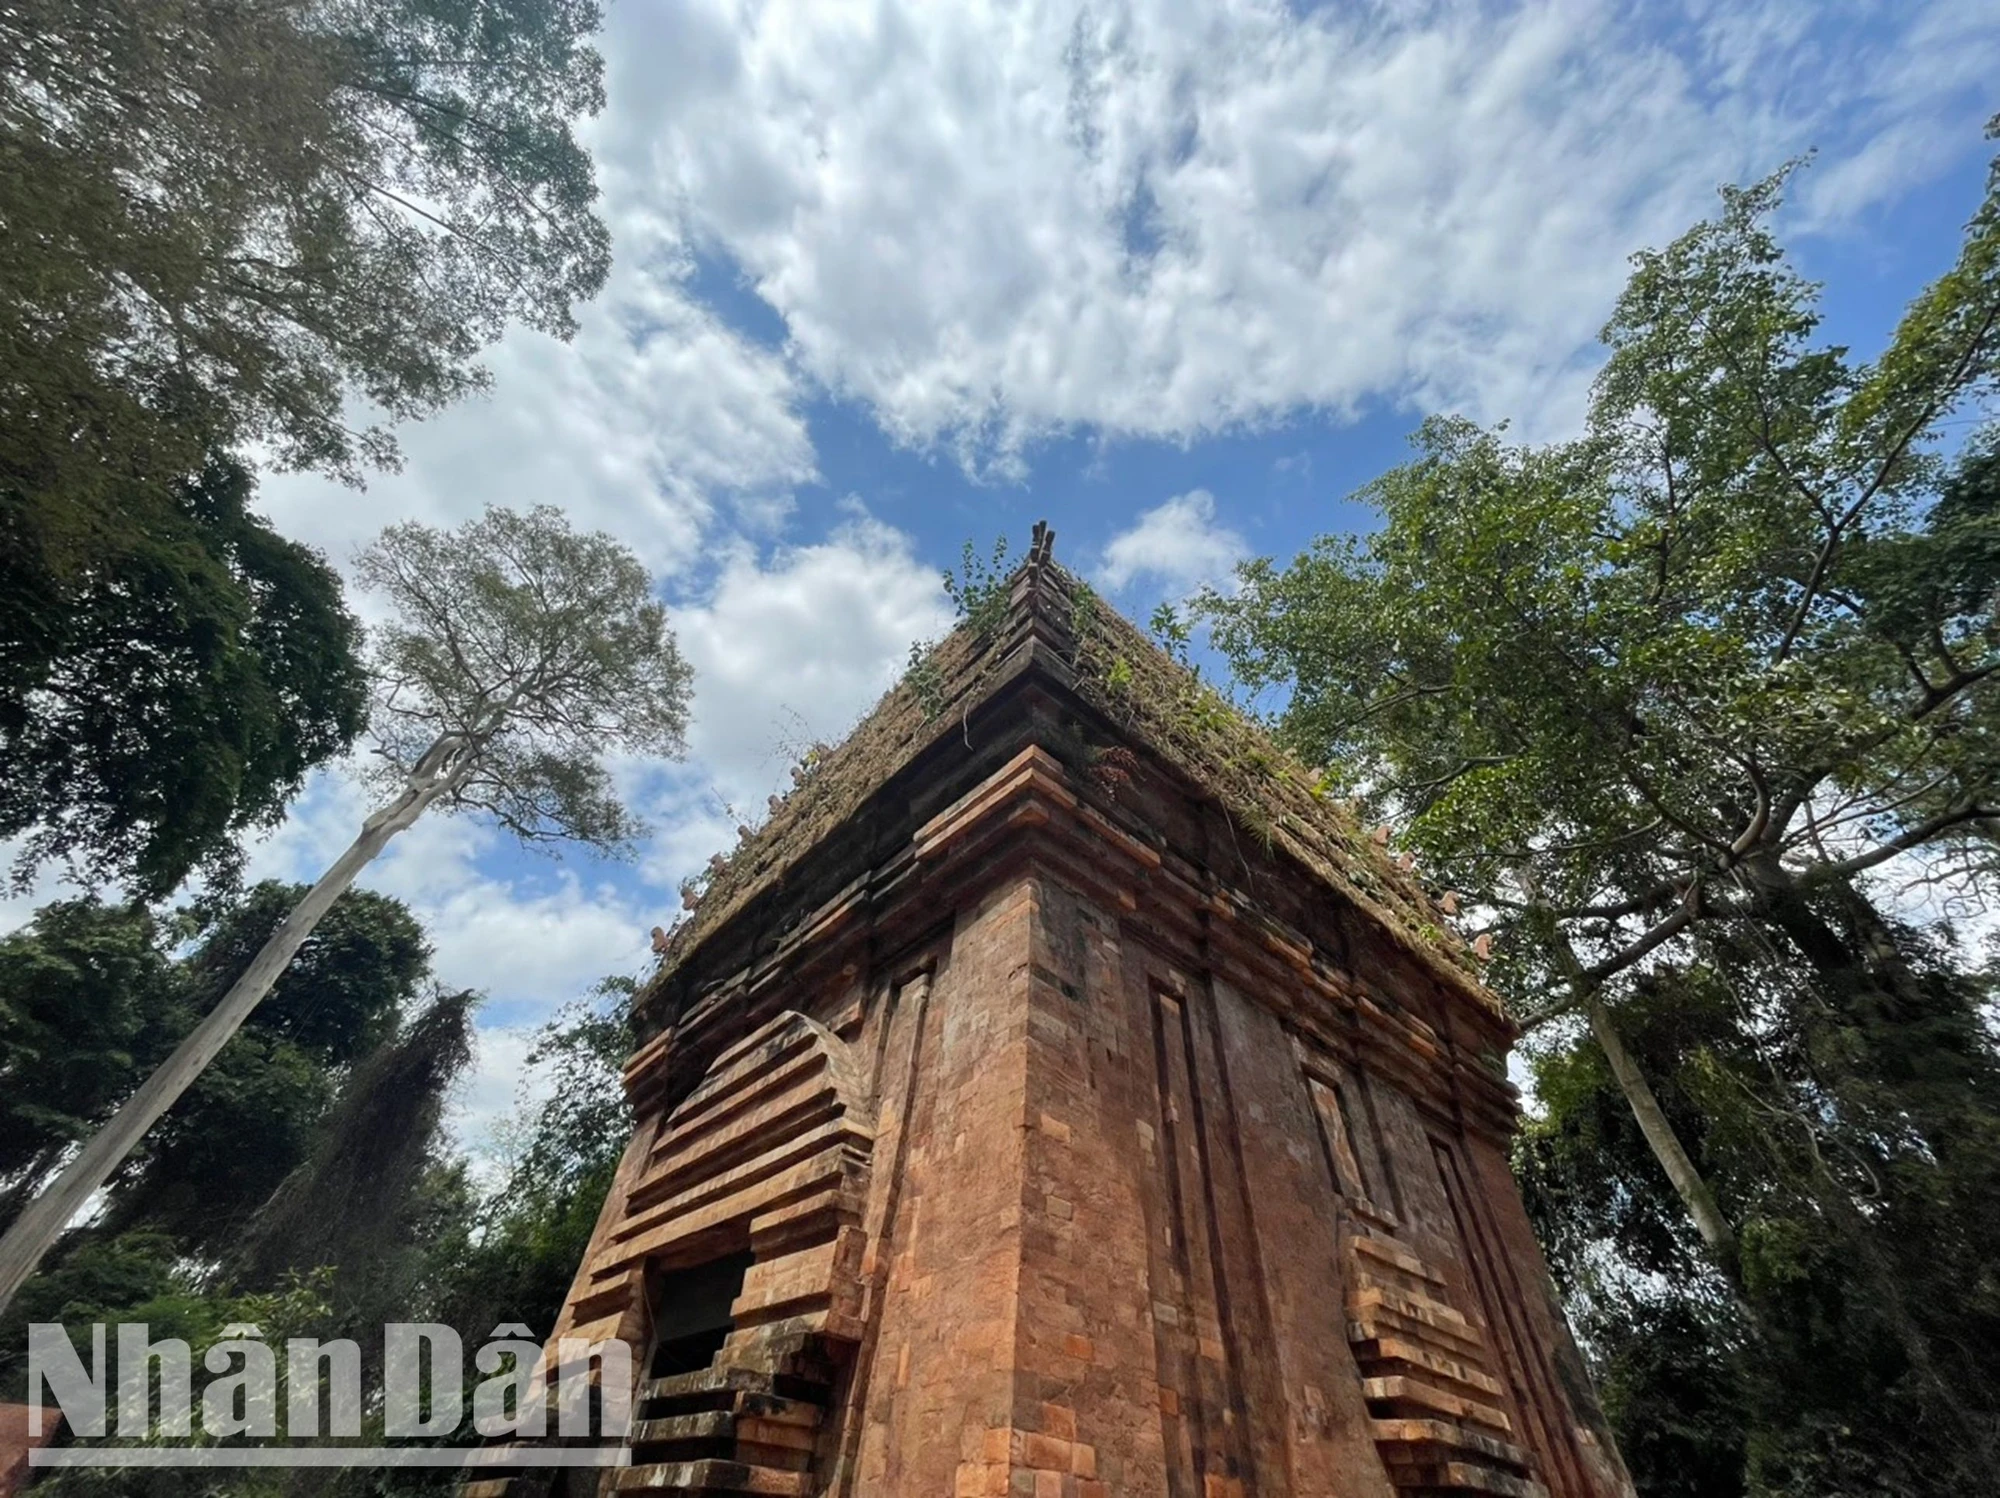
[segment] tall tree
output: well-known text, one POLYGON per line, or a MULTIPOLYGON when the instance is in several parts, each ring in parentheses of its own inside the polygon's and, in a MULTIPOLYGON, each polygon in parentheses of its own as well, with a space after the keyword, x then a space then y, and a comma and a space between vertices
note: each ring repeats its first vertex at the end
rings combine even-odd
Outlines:
POLYGON ((1531 1019, 1565 1008, 1586 1013, 1656 1152, 1721 1262, 1735 1253, 1728 1223, 1621 1052, 1612 985, 1707 921, 1753 921, 1840 981, 1908 995, 1909 975, 1864 899, 1847 897, 1857 876, 1914 850, 1969 870, 1984 860, 2000 811, 1992 722, 2000 636, 1993 605, 2000 534, 1983 440, 1953 466, 1940 455, 1941 422, 1993 389, 2000 333, 2000 162, 1953 269, 1917 298, 1882 358, 1865 367, 1813 342, 1816 290, 1789 269, 1766 224, 1785 177, 1726 194, 1722 216, 1643 256, 1606 332, 1612 355, 1595 389, 1588 437, 1543 448, 1518 448, 1461 420, 1432 420, 1419 435, 1420 458, 1363 491, 1385 524, 1367 539, 1327 538, 1287 569, 1252 564, 1240 593, 1207 600, 1218 641, 1248 682, 1291 687, 1281 732, 1382 813, 1408 819, 1403 835, 1442 879, 1492 908, 1508 961, 1498 970, 1531 1019), (1930 569, 1941 550, 1956 560, 1945 578, 1930 569), (1839 903, 1847 935, 1825 916, 1839 903))
MULTIPOLYGON (((269 882, 234 894, 214 895, 158 921, 141 908, 78 900, 46 907, 23 929, 0 939, 0 1190, 0 1224, 43 1182, 65 1154, 100 1127, 217 999, 304 891, 299 887, 269 882)), ((429 973, 428 949, 422 930, 401 902, 376 893, 352 890, 335 904, 264 1004, 112 1182, 96 1225, 101 1233, 144 1228, 172 1233, 185 1251, 210 1258, 233 1243, 245 1222, 311 1147, 328 1104, 355 1063, 389 1037, 429 973)))
POLYGON ((360 559, 363 580, 384 592, 399 617, 377 637, 375 737, 387 799, 365 822, 357 839, 291 911, 214 1008, 0 1239, 0 1302, 11 1296, 70 1220, 204 1068, 260 1002, 325 914, 363 868, 434 803, 487 813, 526 841, 568 839, 611 850, 627 847, 641 826, 617 797, 605 756, 617 753, 676 755, 681 750, 690 681, 645 568, 627 550, 602 533, 579 534, 550 506, 523 514, 496 509, 448 534, 413 523, 390 528, 360 559))
MULTIPOLYGON (((1590 1036, 1592 1079, 1624 1100, 1624 1144, 1643 1143, 1659 1171, 1636 1196, 1570 1195, 1626 1287, 1654 1274, 1703 1279, 1753 1351, 1754 1383, 1796 1402, 1751 1435, 1746 1467, 1761 1491, 1941 1491, 1993 1453, 2000 1384, 1960 1343, 1991 1311, 1980 1263, 1994 1204, 1995 1045, 1963 973, 1882 911, 1891 871, 1918 871, 1935 894, 1981 896, 2000 819, 1999 434, 1976 427, 2000 373, 2000 162, 1951 268, 1914 301, 1882 356, 1865 364, 1817 341, 1817 290, 1791 269, 1768 225, 1787 175, 1725 195, 1722 214, 1642 256, 1604 334, 1610 350, 1581 439, 1528 447, 1455 419, 1426 423, 1416 459, 1363 491, 1384 522, 1368 537, 1324 539, 1286 568, 1254 563, 1236 595, 1210 595, 1203 606, 1242 680, 1288 689, 1279 732, 1327 771, 1328 788, 1395 822, 1438 884, 1464 892, 1498 944, 1491 979, 1576 1067, 1577 1034, 1590 1036), (1730 992, 1718 1055, 1748 1064, 1753 1107, 1659 1042, 1658 1005, 1700 975, 1730 992), (1881 1453, 1893 1412, 1922 1409, 1927 1467, 1851 1465, 1852 1488, 1826 1476, 1862 1445, 1881 1453), (1703 1253, 1662 1268, 1635 1229, 1669 1183, 1703 1253), (1821 1456, 1766 1438, 1789 1425, 1816 1429, 1821 1456), (1823 1380, 1836 1367, 1871 1398, 1836 1397, 1823 1380), (1787 1141, 1753 1149, 1744 1129, 1787 1141)), ((1684 1298, 1662 1322, 1643 1296, 1623 1323, 1688 1336, 1709 1322, 1684 1298)))
POLYGON ((1599 1052, 1581 1037, 1550 1036, 1533 1061, 1537 1106, 1517 1153, 1524 1190, 1582 1338, 1597 1354, 1622 1449, 1643 1491, 1814 1495, 1964 1493, 1989 1481, 2000 1392, 2000 1250, 2000 1059, 1980 1019, 1991 990, 1913 932, 1900 932, 1927 1000, 1921 1013, 1869 1005, 1756 941, 1704 940, 1701 960, 1652 972, 1621 1005, 1620 1021, 1670 1116, 1708 1171, 1741 1227, 1743 1296, 1757 1313, 1752 1327, 1704 1269, 1701 1247, 1651 1161, 1599 1052))
MULTIPOLYGON (((0 1390, 22 1391, 26 1322, 60 1320, 86 1341, 82 1321, 140 1321, 191 1341, 197 1355, 233 1321, 255 1320, 267 1337, 357 1335, 385 1320, 429 1317, 464 1221, 477 1210, 443 1137, 443 1108, 470 1055, 471 994, 416 996, 428 968, 424 934, 396 900, 351 890, 331 911, 274 991, 108 1190, 106 1208, 64 1242, 61 1259, 30 1280, 0 1319, 0 1390)), ((44 910, 30 929, 0 941, 0 978, 24 979, 35 1010, 153 974, 132 997, 169 1036, 194 1020, 297 899, 298 889, 266 884, 153 922, 142 909, 78 901, 44 910)), ((57 1491, 191 1495, 218 1491, 214 1472, 126 1473, 57 1482, 57 1491)), ((346 1491, 325 1469, 225 1485, 230 1493, 346 1491)), ((66 1069, 62 1038, 35 1031, 44 1064, 4 1080, 42 1083, 47 1094, 66 1069)), ((151 1058, 126 1056, 115 1078, 128 1091, 151 1058)), ((0 1013, 0 1057, 16 1052, 14 1016, 0 1013)), ((75 1118, 89 1099, 57 1096, 75 1118)), ((379 1354, 379 1331, 360 1338, 379 1354)))
MULTIPOLYGON (((232 1248, 267 1198, 310 1153, 353 1072, 391 1040, 430 979, 430 947, 420 925, 402 902, 372 891, 348 890, 304 943, 267 998, 115 1176, 102 1221, 107 1232, 144 1225, 172 1232, 188 1251, 214 1257, 232 1248), (242 1148, 245 1138, 259 1141, 254 1151, 242 1148)), ((201 900, 184 915, 179 927, 196 944, 178 963, 187 989, 178 1041, 207 1013, 306 892, 303 886, 267 881, 234 898, 201 900)), ((135 1089, 165 1054, 163 1048, 132 1073, 135 1089)))
POLYGON ((44 907, 23 927, 0 938, 0 1223, 11 1221, 20 1202, 36 1190, 67 1152, 108 1116, 146 1067, 172 1044, 183 1009, 183 985, 155 919, 141 907, 111 907, 81 898, 44 907))
POLYGON ((84 871, 159 896, 285 803, 304 769, 344 751, 361 723, 352 631, 330 572, 244 514, 249 480, 224 454, 259 450, 280 465, 353 477, 396 458, 387 424, 429 413, 486 383, 478 352, 516 322, 564 338, 608 271, 608 239, 575 125, 602 105, 597 0, 19 0, 0 10, 0 393, 0 837, 33 831, 27 859, 83 854, 84 871))

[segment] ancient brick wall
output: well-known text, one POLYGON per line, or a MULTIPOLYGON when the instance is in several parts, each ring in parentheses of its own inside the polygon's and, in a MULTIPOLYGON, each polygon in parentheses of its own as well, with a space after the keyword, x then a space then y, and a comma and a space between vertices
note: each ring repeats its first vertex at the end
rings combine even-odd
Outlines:
POLYGON ((640 1368, 630 1466, 603 1476, 606 1490, 916 1498, 985 1494, 1043 1498, 1261 1498, 1449 1492, 1599 1498, 1628 1492, 1505 1164, 1514 1105, 1500 1066, 1511 1032, 1490 999, 1427 970, 1355 907, 1240 845, 1212 810, 1164 776, 1135 776, 1113 800, 1033 745, 908 827, 871 833, 867 866, 768 933, 752 961, 706 976, 627 1070, 642 1121, 558 1331, 627 1338, 640 1368), (717 1273, 742 1276, 711 1342, 688 1297, 711 1297, 717 1273))
POLYGON ((960 926, 930 995, 935 1043, 985 1045, 990 1067, 943 1066, 913 1103, 926 1138, 911 1151, 894 1263, 867 1395, 845 1413, 862 1421, 861 1461, 846 1492, 1200 1495, 1378 1493, 1407 1489, 1587 1495, 1618 1490, 1621 1479, 1588 1421, 1578 1419, 1558 1370, 1567 1351, 1497 1143, 1456 1139, 1407 1097, 1288 1034, 1271 1010, 1123 938, 1119 917, 1044 876, 1028 872, 960 926))

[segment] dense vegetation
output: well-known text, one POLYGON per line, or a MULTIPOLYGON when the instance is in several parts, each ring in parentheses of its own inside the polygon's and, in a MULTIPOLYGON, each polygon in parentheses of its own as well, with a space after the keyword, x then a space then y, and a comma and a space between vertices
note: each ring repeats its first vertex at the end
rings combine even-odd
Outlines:
POLYGON ((1519 1149, 1519 1172, 1643 1493, 1952 1494, 1986 1486, 2000 1453, 2000 1060, 1985 956, 1957 939, 1958 920, 1988 911, 2000 800, 2000 432, 1987 423, 2000 369, 2000 162, 1952 267, 1915 301, 1880 357, 1865 363, 1817 340, 1817 289, 1794 272, 1769 227, 1787 175, 1725 195, 1721 216, 1640 257, 1609 324, 1587 432, 1572 441, 1525 447, 1461 420, 1432 420, 1417 436, 1418 457, 1362 491, 1382 523, 1368 536, 1327 538, 1286 567, 1260 561, 1202 607, 1243 682, 1283 690, 1280 735, 1417 852, 1439 886, 1464 892, 1497 942, 1491 977, 1529 1028, 1537 1117, 1519 1149))
POLYGON ((484 384, 477 353, 513 322, 565 336, 608 270, 608 233, 593 212, 594 177, 573 128, 602 103, 595 0, 361 0, 337 4, 268 4, 255 0, 17 0, 0 11, 0 400, 0 838, 30 831, 29 859, 57 856, 163 897, 197 864, 227 857, 241 832, 274 821, 308 769, 346 750, 362 725, 353 628, 326 567, 246 514, 248 455, 350 477, 396 456, 384 422, 426 414, 484 384))
MULTIPOLYGON (((318 1337, 349 1335, 377 1353, 384 1320, 436 1320, 457 1328, 470 1347, 505 1322, 551 1327, 629 1129, 616 1071, 628 1048, 627 981, 611 981, 543 1026, 528 1059, 547 1096, 514 1119, 500 1176, 482 1181, 442 1128, 445 1110, 470 1058, 473 995, 438 989, 421 927, 397 900, 353 891, 338 903, 275 990, 117 1180, 92 1224, 65 1237, 58 1255, 0 1318, 0 1398, 20 1398, 27 1321, 144 1321, 201 1349, 237 1320, 318 1337)), ((154 917, 143 908, 76 899, 48 907, 0 948, 0 1228, 53 1155, 115 1106, 289 907, 298 891, 268 884, 154 917)), ((177 1492, 201 1473, 105 1474, 105 1492, 177 1492)), ((339 1477, 368 1491, 368 1473, 339 1477)), ((235 1492, 265 1491, 248 1477, 235 1492)), ((98 1491, 78 1475, 65 1486, 98 1491)))
MULTIPOLYGON (((0 472, 0 837, 14 840, 19 881, 59 866, 109 894, 61 901, 0 940, 0 1230, 224 998, 301 903, 301 888, 235 883, 244 836, 276 822, 314 768, 340 758, 369 730, 399 787, 449 740, 446 806, 492 812, 521 834, 615 844, 636 831, 598 757, 636 735, 659 754, 677 748, 688 682, 644 570, 603 537, 573 533, 556 512, 491 513, 458 537, 406 526, 377 543, 367 575, 405 615, 367 650, 334 568, 256 513, 256 466, 307 468, 350 480, 397 459, 389 428, 483 387, 479 351, 515 323, 564 337, 607 273, 609 244, 576 125, 602 105, 596 0, 365 0, 329 5, 230 0, 32 0, 0 10, 0 472), (193 875, 208 893, 168 905, 193 875)), ((482 1339, 499 1322, 550 1325, 626 1132, 614 1069, 627 1047, 619 983, 549 1025, 530 1063, 556 1077, 552 1101, 524 1113, 502 1177, 480 1176, 442 1131, 446 1105, 469 1060, 476 996, 437 988, 423 931, 398 901, 354 891, 333 902, 229 1041, 109 1181, 93 1213, 0 1316, 0 1365, 17 1380, 27 1319, 140 1319, 202 1347, 236 1319, 321 1335, 429 1315, 482 1339)), ((213 1477, 116 1474, 105 1491, 210 1489, 213 1477)), ((296 1476, 239 1483, 241 1491, 313 1486, 296 1476)))

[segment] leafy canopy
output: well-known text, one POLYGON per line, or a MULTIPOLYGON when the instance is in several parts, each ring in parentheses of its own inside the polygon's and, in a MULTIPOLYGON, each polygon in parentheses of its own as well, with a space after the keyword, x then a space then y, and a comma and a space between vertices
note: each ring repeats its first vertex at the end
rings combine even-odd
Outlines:
POLYGON ((445 1110, 453 1087, 473 1059, 472 1017, 477 994, 438 993, 394 1035, 357 1062, 317 1130, 310 1152, 265 1202, 230 1256, 237 1275, 250 1284, 271 1285, 321 1269, 342 1329, 366 1336, 372 1324, 407 1317, 425 1274, 423 1232, 432 1203, 427 1178, 442 1167, 445 1110))
POLYGON ((1642 256, 1605 332, 1612 354, 1595 388, 1587 436, 1533 449, 1453 418, 1425 423, 1415 460, 1362 491, 1384 524, 1367 538, 1326 538, 1288 568, 1252 563, 1237 594, 1206 599, 1218 642, 1250 684, 1289 687, 1280 733, 1381 814, 1407 819, 1404 835, 1440 880, 1490 904, 1511 960, 1497 970, 1531 1018, 1565 978, 1547 938, 1550 922, 1585 956, 1587 987, 1625 971, 1702 919, 1758 919, 1788 894, 1851 878, 1917 847, 1964 875, 1983 863, 2000 808, 1994 730, 2000 528, 1991 437, 1948 460, 1943 421, 1990 396, 2000 365, 2000 166, 1951 270, 1914 302, 1887 351, 1871 365, 1814 342, 1816 290, 1789 268, 1767 226, 1785 177, 1725 194, 1722 216, 1642 256))
POLYGON ((0 264, 0 477, 32 494, 94 492, 93 469, 125 474, 194 469, 206 444, 267 444, 284 464, 346 473, 394 454, 383 429, 352 430, 342 408, 354 396, 390 420, 425 414, 484 383, 474 355, 513 321, 567 337, 575 303, 597 291, 608 269, 608 234, 593 213, 594 177, 572 127, 602 105, 601 61, 589 45, 601 8, 591 0, 23 0, 0 11, 0 216, 9 225, 9 253, 0 264))
POLYGON ((1607 1408, 1642 1493, 1799 1495, 1956 1494, 1985 1486, 1995 1458, 1993 1413, 2000 1401, 2000 1059, 1980 1015, 1993 996, 1990 982, 1955 969, 1949 950, 1902 930, 1915 981, 1904 1003, 1886 1008, 1868 992, 1797 968, 1780 949, 1751 940, 1705 941, 1701 960, 1650 973, 1620 1005, 1620 1023, 1674 1121, 1740 1224, 1743 1293, 1754 1322, 1721 1290, 1595 1047, 1545 1044, 1532 1064, 1537 1107, 1517 1146, 1516 1171, 1575 1328, 1594 1354, 1607 1408))
POLYGON ((25 877, 40 860, 61 859, 88 878, 118 880, 143 896, 165 896, 198 866, 228 869, 240 834, 275 822, 311 767, 347 749, 364 726, 367 686, 360 658, 360 629, 344 604, 339 578, 316 552, 276 535, 249 507, 253 483, 241 465, 217 458, 148 513, 145 524, 109 528, 87 537, 88 561, 78 561, 61 535, 38 528, 36 509, 0 488, 0 751, 0 837, 22 837, 15 872, 25 877))
POLYGON ((356 569, 364 585, 383 593, 398 617, 375 638, 374 655, 378 689, 372 727, 383 781, 399 788, 439 746, 449 745, 461 768, 445 803, 486 812, 530 843, 569 839, 608 849, 626 848, 642 828, 616 795, 608 755, 677 756, 682 750, 691 678, 645 568, 629 551, 604 533, 580 533, 551 505, 523 513, 496 508, 448 533, 413 522, 392 527, 360 555, 356 569))

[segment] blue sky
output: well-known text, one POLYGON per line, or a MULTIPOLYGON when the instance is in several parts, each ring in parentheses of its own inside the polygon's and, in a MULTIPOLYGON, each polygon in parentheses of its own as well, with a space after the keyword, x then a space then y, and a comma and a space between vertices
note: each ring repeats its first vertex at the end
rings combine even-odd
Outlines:
MULTIPOLYGON (((796 747, 851 724, 948 614, 936 577, 963 545, 1053 521, 1059 553, 1139 618, 1250 554, 1291 554, 1317 534, 1369 523, 1344 496, 1398 460, 1423 414, 1453 410, 1543 439, 1575 430, 1597 358, 1594 341, 1636 248, 1663 242, 1711 209, 1717 183, 1750 180, 1811 149, 1782 224, 1806 272, 1827 283, 1827 333, 1865 353, 1881 346, 1906 300, 1949 263, 1986 169, 1980 127, 2000 104, 2000 0, 1525 0, 1349 0, 1305 7, 1231 0, 1025 5, 613 0, 604 39, 610 107, 589 128, 617 258, 611 282, 568 346, 523 333, 492 351, 492 393, 401 434, 407 465, 358 492, 300 476, 267 476, 263 501, 278 525, 343 561, 382 525, 408 516, 449 525, 491 504, 557 503, 631 544, 656 572, 699 676, 688 762, 626 768, 626 785, 659 830, 632 866, 525 856, 476 823, 440 820, 412 831, 366 881, 406 898, 432 926, 441 978, 490 993, 465 1128, 476 1139, 507 1105, 529 1027, 603 974, 643 968, 648 927, 673 917, 676 887, 777 784, 796 747)), ((324 775, 255 858, 256 871, 305 877, 348 840, 364 806, 350 781, 324 775)))

